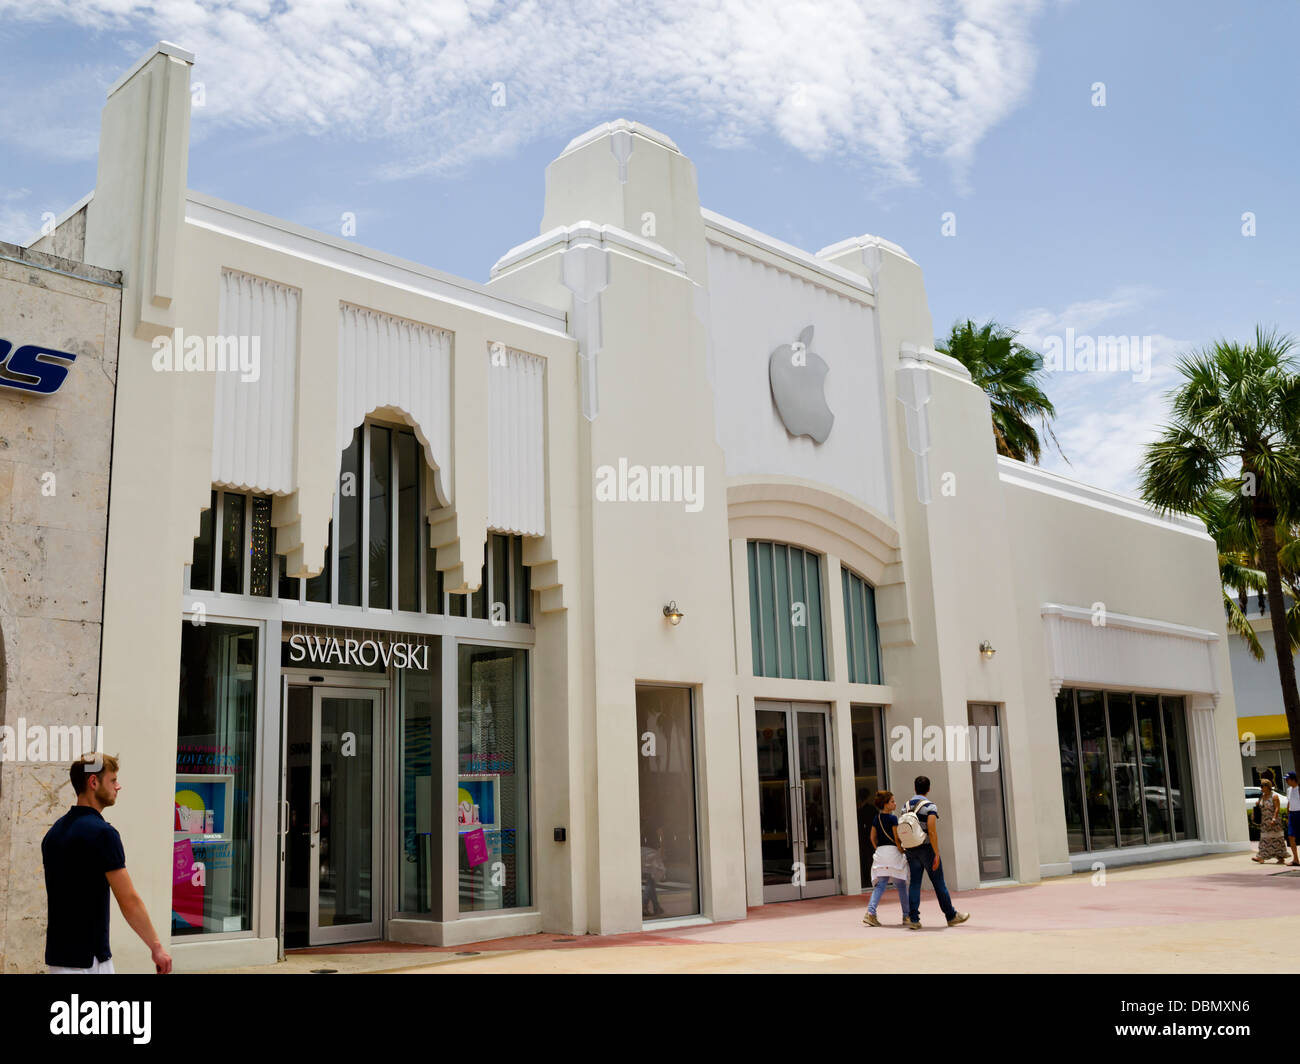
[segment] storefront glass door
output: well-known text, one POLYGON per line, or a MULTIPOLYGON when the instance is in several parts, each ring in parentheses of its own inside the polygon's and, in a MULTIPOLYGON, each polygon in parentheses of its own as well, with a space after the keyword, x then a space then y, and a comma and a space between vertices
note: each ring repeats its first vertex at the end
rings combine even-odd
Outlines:
POLYGON ((285 944, 289 947, 369 939, 380 936, 378 877, 380 865, 379 794, 380 691, 290 685, 286 711, 285 786, 287 829, 285 840, 285 944))
POLYGON ((641 846, 642 917, 647 920, 693 916, 700 912, 694 738, 692 695, 690 688, 637 685, 636 694, 641 846))
POLYGON ((858 835, 861 881, 864 886, 870 886, 870 871, 874 850, 871 844, 871 829, 877 811, 874 802, 877 791, 887 786, 885 755, 885 743, 880 740, 883 733, 882 706, 854 705, 851 709, 851 732, 853 747, 853 768, 855 780, 856 818, 858 835))
MULTIPOLYGON (((994 769, 976 759, 972 758, 973 788, 976 807, 976 837, 981 881, 1007 879, 1011 874, 1007 841, 1005 804, 1000 755, 994 769)), ((997 705, 972 703, 968 705, 970 723, 973 727, 989 730, 995 743, 1000 742, 999 710, 997 705)))
POLYGON ((836 894, 836 847, 832 806, 830 726, 829 708, 810 704, 762 701, 756 703, 756 720, 764 892, 764 902, 772 902, 836 894))

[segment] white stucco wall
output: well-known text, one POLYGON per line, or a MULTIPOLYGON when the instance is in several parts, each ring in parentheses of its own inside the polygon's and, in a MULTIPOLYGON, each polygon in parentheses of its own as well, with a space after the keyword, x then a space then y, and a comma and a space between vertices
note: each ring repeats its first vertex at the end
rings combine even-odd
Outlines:
MULTIPOLYGON (((1222 614, 1215 546, 1198 522, 1177 518, 1165 521, 1131 500, 1075 485, 1066 479, 1005 463, 1002 471, 1008 533, 1018 578, 1015 591, 1024 661, 1025 691, 1029 701, 1039 844, 1044 868, 1060 869, 1069 859, 1065 830, 1058 737, 1042 606, 1055 603, 1091 610, 1100 603, 1107 612, 1221 634, 1222 614)), ((1209 682, 1219 686, 1218 706, 1204 689, 1188 690, 1166 680, 1141 683, 1141 674, 1108 677, 1108 682, 1082 683, 1066 676, 1065 686, 1185 693, 1189 725, 1195 712, 1211 714, 1212 746, 1192 753, 1202 838, 1215 839, 1215 815, 1240 803, 1240 770, 1235 737, 1236 716, 1226 639, 1212 644, 1214 674, 1209 682)), ((1244 842, 1244 826, 1230 816, 1226 828, 1227 843, 1244 842)), ((1162 663, 1154 660, 1149 663, 1154 672, 1162 663)))
POLYGON ((885 392, 870 295, 824 279, 759 247, 713 228, 708 246, 708 270, 710 369, 718 439, 726 455, 726 473, 731 477, 764 474, 796 476, 843 491, 867 506, 888 516, 893 513, 884 414, 885 392), (835 419, 827 440, 820 444, 807 436, 790 436, 771 397, 768 363, 774 348, 794 342, 809 324, 815 328, 811 349, 829 364, 824 390, 835 419))

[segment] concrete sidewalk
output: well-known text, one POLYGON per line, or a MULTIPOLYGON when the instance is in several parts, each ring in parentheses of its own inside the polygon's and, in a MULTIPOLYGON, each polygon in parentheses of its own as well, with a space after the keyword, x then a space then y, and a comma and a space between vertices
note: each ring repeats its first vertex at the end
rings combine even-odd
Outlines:
POLYGON ((1252 863, 1248 853, 1238 853, 1107 871, 1104 881, 1088 872, 1028 886, 1006 886, 964 892, 954 898, 958 908, 972 912, 969 923, 948 929, 930 892, 921 895, 922 932, 905 931, 893 891, 881 901, 879 929, 861 925, 866 897, 836 897, 755 907, 744 921, 608 936, 533 935, 456 947, 429 947, 382 943, 293 951, 283 964, 237 970, 276 973, 321 971, 429 973, 498 972, 576 973, 583 972, 1207 972, 1276 973, 1300 971, 1300 874, 1300 870, 1252 863))

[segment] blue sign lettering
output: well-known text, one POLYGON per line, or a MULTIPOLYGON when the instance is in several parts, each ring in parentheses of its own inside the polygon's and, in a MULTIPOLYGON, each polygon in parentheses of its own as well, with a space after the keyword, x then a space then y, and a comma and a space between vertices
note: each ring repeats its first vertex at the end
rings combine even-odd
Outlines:
POLYGON ((9 340, 0 339, 0 366, 4 370, 0 375, 0 387, 10 388, 48 395, 58 391, 68 374, 68 367, 50 359, 66 360, 69 364, 75 360, 77 355, 35 345, 25 345, 18 348, 10 355, 12 344, 9 340))

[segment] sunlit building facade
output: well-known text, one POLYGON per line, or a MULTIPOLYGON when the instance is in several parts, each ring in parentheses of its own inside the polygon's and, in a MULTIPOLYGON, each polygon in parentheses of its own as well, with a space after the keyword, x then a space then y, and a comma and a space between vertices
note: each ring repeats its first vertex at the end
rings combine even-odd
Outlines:
MULTIPOLYGON (((95 192, 64 224, 84 231, 81 258, 123 272, 122 315, 98 717, 128 789, 110 817, 123 834, 133 875, 182 970, 271 962, 283 949, 373 938, 450 945, 542 931, 609 934, 683 922, 741 920, 752 905, 861 891, 870 865, 870 799, 883 786, 905 799, 918 772, 932 778, 949 883, 958 889, 1243 846, 1246 827, 1224 814, 1240 783, 1213 544, 1200 525, 996 456, 986 399, 960 364, 936 352, 920 267, 897 245, 869 236, 806 253, 701 207, 693 166, 668 137, 633 122, 611 122, 574 139, 548 168, 541 234, 506 252, 481 285, 206 196, 188 166, 189 54, 166 43, 151 50, 108 94, 95 192)), ((147 961, 121 923, 113 933, 125 969, 147 961)))

